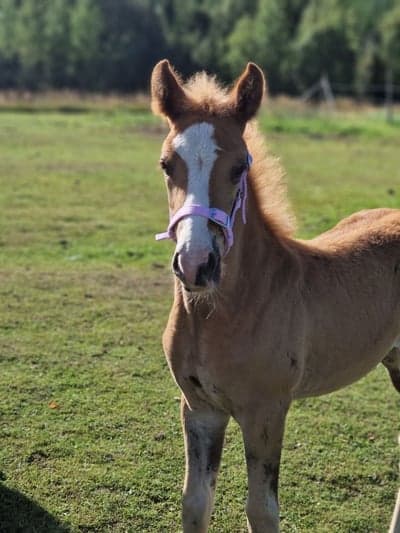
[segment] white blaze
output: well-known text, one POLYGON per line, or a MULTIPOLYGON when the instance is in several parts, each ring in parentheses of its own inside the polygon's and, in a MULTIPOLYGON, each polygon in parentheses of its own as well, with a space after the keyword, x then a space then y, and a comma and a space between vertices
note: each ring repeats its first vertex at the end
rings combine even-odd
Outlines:
MULTIPOLYGON (((214 138, 214 128, 210 123, 203 122, 192 125, 176 136, 172 142, 173 146, 177 153, 184 161, 187 167, 187 193, 184 205, 198 204, 209 208, 209 183, 212 169, 217 156, 218 147, 214 138)), ((208 230, 208 220, 200 216, 188 216, 180 221, 178 225, 179 229, 177 248, 189 252, 193 244, 197 250, 210 249, 210 236, 208 230)))

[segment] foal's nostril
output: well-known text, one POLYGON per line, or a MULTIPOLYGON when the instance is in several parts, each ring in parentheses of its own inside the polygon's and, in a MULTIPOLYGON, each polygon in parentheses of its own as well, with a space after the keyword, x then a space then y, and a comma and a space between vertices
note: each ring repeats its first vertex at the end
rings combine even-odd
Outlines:
POLYGON ((219 256, 215 253, 209 253, 208 259, 207 263, 203 263, 203 264, 199 266, 195 282, 197 286, 205 286, 209 281, 213 281, 218 282, 220 274, 220 261, 219 256))
POLYGON ((174 273, 179 279, 183 280, 184 277, 180 267, 179 260, 179 253, 175 253, 173 260, 172 267, 174 273))
POLYGON ((173 272, 179 280, 189 287, 194 285, 200 287, 206 287, 210 281, 218 282, 220 277, 220 256, 218 252, 213 251, 208 254, 207 262, 201 263, 200 266, 196 267, 196 261, 193 265, 190 256, 188 261, 186 256, 176 252, 173 258, 172 267, 173 272))
POLYGON ((207 265, 205 262, 204 264, 200 265, 197 272, 195 283, 196 286, 205 286, 207 282, 207 265))

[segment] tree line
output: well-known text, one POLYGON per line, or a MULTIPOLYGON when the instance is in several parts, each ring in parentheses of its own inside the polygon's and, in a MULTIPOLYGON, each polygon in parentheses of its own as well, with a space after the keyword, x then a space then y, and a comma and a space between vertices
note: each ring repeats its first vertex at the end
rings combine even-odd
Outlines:
POLYGON ((14 88, 34 90, 69 88, 91 91, 138 91, 147 89, 152 67, 157 60, 167 56, 184 76, 202 68, 216 73, 227 83, 238 75, 248 60, 256 61, 267 73, 269 89, 273 93, 298 94, 314 83, 323 75, 328 76, 332 84, 346 92, 362 96, 389 83, 400 84, 400 0, 111 0, 0 0, 0 89, 14 88))

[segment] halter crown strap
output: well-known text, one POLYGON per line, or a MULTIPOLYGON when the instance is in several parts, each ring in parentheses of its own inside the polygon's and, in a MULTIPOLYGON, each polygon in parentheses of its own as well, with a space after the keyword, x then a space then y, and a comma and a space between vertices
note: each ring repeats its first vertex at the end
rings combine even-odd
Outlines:
POLYGON ((247 167, 241 175, 238 188, 235 199, 233 203, 230 215, 217 208, 211 208, 196 204, 185 205, 176 212, 171 218, 166 232, 160 233, 155 236, 156 240, 160 240, 169 239, 176 240, 175 229, 176 225, 182 218, 193 215, 197 216, 201 216, 210 220, 221 227, 225 238, 226 244, 225 255, 232 246, 234 241, 233 230, 232 231, 237 211, 242 208, 242 218, 244 225, 246 221, 247 182, 247 177, 249 168, 252 162, 252 157, 248 152, 247 157, 247 167))

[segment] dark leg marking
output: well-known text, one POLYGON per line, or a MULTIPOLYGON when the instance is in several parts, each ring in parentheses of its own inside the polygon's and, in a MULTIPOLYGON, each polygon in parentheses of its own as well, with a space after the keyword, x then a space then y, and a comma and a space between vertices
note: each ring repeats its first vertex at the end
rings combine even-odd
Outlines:
POLYGON ((192 429, 189 429, 190 439, 190 450, 198 461, 200 458, 200 452, 201 454, 199 443, 199 436, 197 432, 192 429))
POLYGON ((266 446, 269 440, 269 435, 268 426, 265 426, 262 432, 261 436, 263 441, 266 446))
POLYGON ((214 441, 211 445, 207 451, 207 472, 212 474, 209 479, 211 488, 214 489, 216 485, 216 478, 218 473, 222 452, 223 443, 224 437, 224 433, 221 433, 214 441))
POLYGON ((252 463, 253 463, 257 460, 256 459, 255 455, 251 452, 246 452, 246 460, 249 465, 252 463))
POLYGON ((291 352, 287 352, 287 356, 290 362, 290 364, 292 368, 297 369, 298 363, 297 365, 297 360, 293 353, 291 352))
POLYGON ((208 459, 207 470, 210 471, 217 472, 219 466, 221 455, 221 449, 220 442, 214 444, 209 448, 208 453, 208 459))
POLYGON ((201 389, 201 384, 198 378, 194 376, 190 375, 192 376, 189 376, 190 381, 197 387, 200 387, 201 389))
POLYGON ((270 479, 270 485, 271 489, 274 493, 276 495, 278 494, 278 490, 279 470, 279 464, 280 463, 276 464, 267 463, 263 465, 265 478, 266 480, 270 479))

